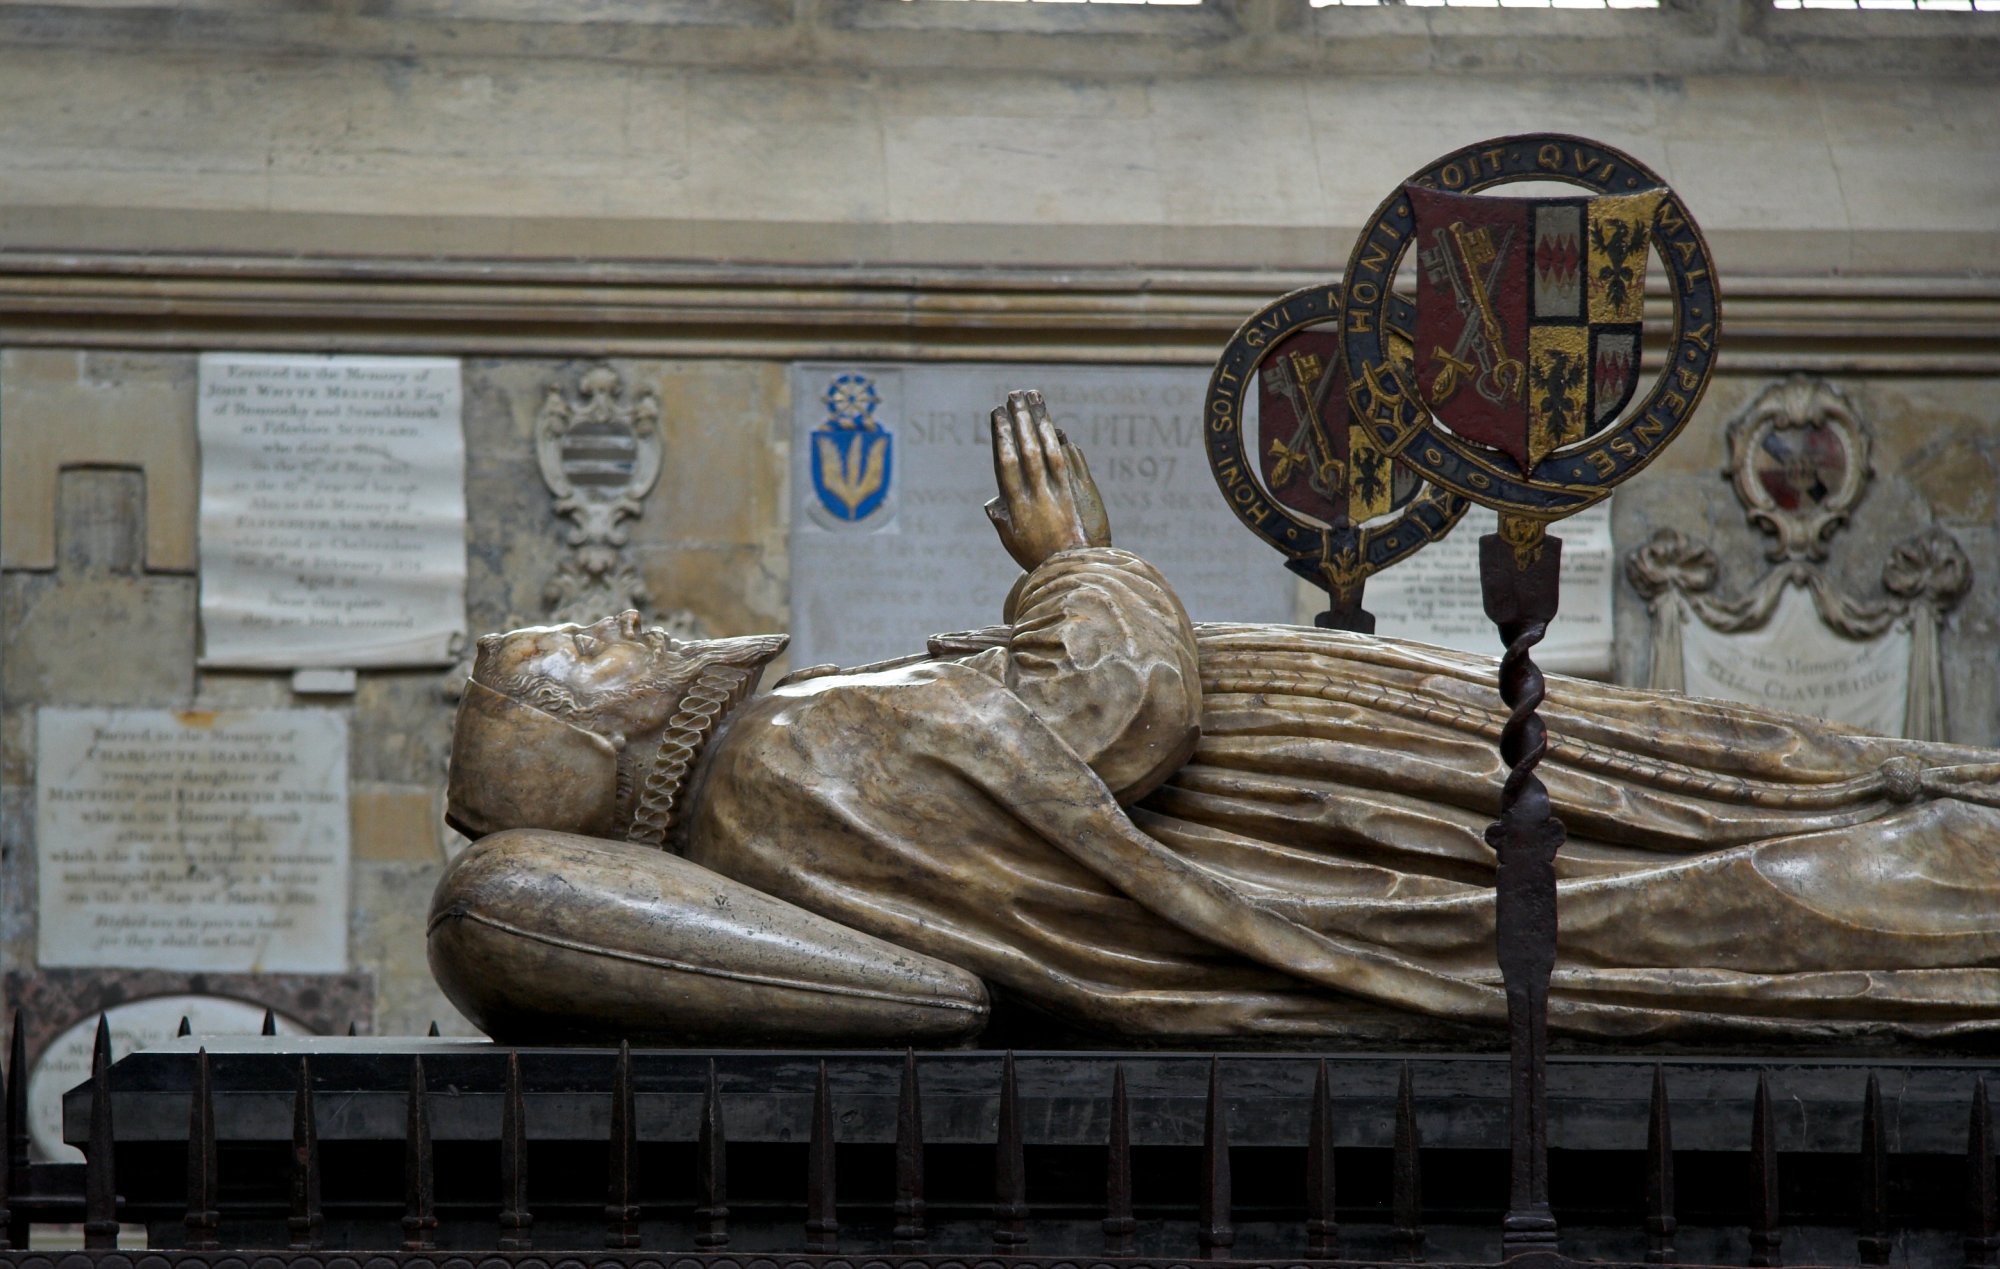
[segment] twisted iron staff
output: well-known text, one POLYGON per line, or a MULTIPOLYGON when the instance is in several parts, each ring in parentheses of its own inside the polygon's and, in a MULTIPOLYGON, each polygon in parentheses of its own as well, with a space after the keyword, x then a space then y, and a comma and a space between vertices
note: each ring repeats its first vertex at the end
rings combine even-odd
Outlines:
POLYGON ((1554 857, 1567 836, 1535 771, 1547 751, 1547 731, 1536 712, 1545 695, 1545 680, 1530 655, 1558 611, 1560 539, 1542 534, 1540 523, 1502 516, 1501 533, 1482 536, 1480 548, 1484 608, 1507 646, 1499 670, 1501 697, 1511 711, 1498 745, 1509 770, 1502 792, 1500 815, 1484 835, 1496 854, 1496 944, 1507 999, 1510 1046, 1510 1197, 1502 1231, 1503 1255, 1556 1251, 1556 1229, 1548 1198, 1546 1099, 1546 1037, 1549 987, 1556 951, 1557 921, 1554 857))

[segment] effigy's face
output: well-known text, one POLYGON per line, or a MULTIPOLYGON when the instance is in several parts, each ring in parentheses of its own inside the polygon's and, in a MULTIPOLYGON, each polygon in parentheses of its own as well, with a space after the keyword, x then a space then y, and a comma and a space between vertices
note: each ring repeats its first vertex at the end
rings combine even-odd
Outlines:
POLYGON ((663 629, 642 627, 638 612, 630 610, 587 626, 571 624, 525 628, 483 640, 474 677, 491 687, 593 728, 628 734, 648 729, 662 720, 652 716, 673 703, 653 689, 674 676, 674 666, 680 659, 663 629))
POLYGON ((588 626, 572 624, 525 628, 500 636, 492 666, 494 675, 504 679, 532 676, 563 686, 582 702, 606 690, 617 690, 645 679, 668 650, 665 632, 641 629, 639 613, 631 609, 588 626))

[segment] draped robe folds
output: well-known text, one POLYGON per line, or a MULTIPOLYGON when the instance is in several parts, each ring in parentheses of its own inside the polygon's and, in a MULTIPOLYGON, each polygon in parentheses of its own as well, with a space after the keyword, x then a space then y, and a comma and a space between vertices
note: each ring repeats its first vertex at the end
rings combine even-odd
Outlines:
MULTIPOLYGON (((692 788, 684 844, 689 860, 848 926, 973 971, 999 991, 1082 1028, 1136 1037, 1321 1036, 1389 1010, 1478 1024, 1505 1020, 1494 942, 1494 855, 1483 839, 1504 774, 1494 743, 1504 718, 1491 659, 1411 643, 1297 627, 1191 624, 1162 578, 1135 555, 1104 547, 1063 552, 1023 580, 993 647, 783 685, 746 708, 713 743, 692 788)), ((1557 860, 1560 934, 1549 1021, 1559 1033, 1602 1037, 1933 1037, 2000 1028, 2000 753, 1867 736, 1805 718, 1552 676, 1543 710, 1552 745, 1540 772, 1570 835, 1557 860)))

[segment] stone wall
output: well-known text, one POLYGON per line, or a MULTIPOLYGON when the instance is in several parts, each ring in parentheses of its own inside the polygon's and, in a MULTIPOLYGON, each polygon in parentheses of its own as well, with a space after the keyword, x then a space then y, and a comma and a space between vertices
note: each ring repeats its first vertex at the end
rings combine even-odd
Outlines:
MULTIPOLYGON (((451 674, 436 670, 366 671, 353 697, 298 696, 286 674, 198 669, 197 578, 189 564, 162 570, 147 558, 148 515, 164 520, 174 540, 192 540, 197 510, 193 485, 151 481, 114 460, 46 473, 51 499, 31 509, 50 513, 56 552, 53 569, 11 567, 0 574, 0 647, 6 710, 0 746, 6 789, 7 900, 0 955, 12 967, 35 961, 33 857, 35 710, 44 706, 114 705, 206 709, 332 706, 349 716, 354 886, 352 964, 377 978, 376 1027, 405 1033, 453 1016, 431 985, 423 959, 423 917, 438 867, 460 840, 443 824, 441 799, 452 712, 451 674)), ((634 530, 632 555, 653 594, 712 632, 734 633, 785 628, 785 479, 789 415, 782 364, 619 360, 629 393, 652 392, 661 400, 667 465, 634 530)), ((469 360, 464 367, 469 628, 478 632, 536 622, 548 613, 542 592, 565 552, 567 522, 557 519, 534 460, 535 414, 550 385, 572 391, 581 365, 557 360, 469 360)), ((195 357, 190 354, 135 354, 16 349, 0 352, 0 404, 14 481, 26 484, 14 438, 35 438, 60 455, 64 434, 91 410, 118 409, 178 437, 186 458, 194 451, 195 357)), ((31 500, 8 499, 7 530, 30 525, 31 500)))
POLYGON ((8 247, 876 264, 1331 268, 1376 200, 1421 160, 1484 137, 1523 131, 1579 132, 1630 151, 1663 172, 1700 212, 1723 265, 1735 274, 1990 270, 1995 264, 1997 24, 1985 14, 1772 12, 1763 0, 1670 0, 1657 11, 1309 9, 1305 0, 1212 0, 1195 8, 954 4, 938 0, 693 0, 591 5, 588 21, 554 0, 393 0, 305 7, 212 0, 197 5, 11 4, 0 8, 0 149, 7 164, 8 247))

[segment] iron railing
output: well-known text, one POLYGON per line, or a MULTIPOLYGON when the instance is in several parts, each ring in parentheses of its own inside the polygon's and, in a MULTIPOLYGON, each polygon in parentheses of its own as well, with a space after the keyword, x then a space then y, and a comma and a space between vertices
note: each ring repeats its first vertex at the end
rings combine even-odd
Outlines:
MULTIPOLYGON (((19 1022, 6 1086, 7 1147, 0 1173, 0 1266, 56 1269, 27 1248, 31 1224, 80 1222, 88 1255, 108 1265, 123 1220, 146 1223, 158 1254, 183 1251, 215 1269, 254 1269, 216 1253, 261 1248, 283 1253, 263 1269, 334 1269, 329 1247, 413 1264, 443 1248, 507 1254, 603 1246, 621 1266, 671 1250, 692 1265, 817 1265, 844 1252, 863 1263, 1074 1264, 1135 1258, 1356 1263, 1426 1260, 1433 1230, 1450 1229, 1444 1260, 1467 1260, 1464 1227, 1506 1210, 1505 1064, 1497 1059, 1271 1055, 861 1054, 640 1054, 653 1071, 642 1112, 633 1051, 525 1051, 539 1073, 532 1095, 523 1088, 524 1052, 472 1044, 405 1042, 406 1057, 372 1041, 364 1080, 315 1070, 354 1064, 336 1041, 300 1053, 274 1038, 255 1051, 213 1055, 195 1039, 152 1066, 185 1082, 115 1088, 107 1028, 100 1026, 90 1082, 71 1095, 71 1126, 86 1124, 84 1165, 29 1164, 19 1022), (731 1212, 727 1124, 733 1114, 753 1127, 734 1153, 754 1166, 748 1210, 731 1212), (810 1072, 810 1110, 797 1115, 771 1099, 798 1099, 803 1072, 810 1072), (926 1141, 925 1080, 947 1091, 935 1115, 926 1141), (1425 1149, 1423 1118, 1449 1126, 1446 1147, 1425 1149), (163 1107, 184 1106, 185 1142, 162 1126, 163 1107), (888 1101, 893 1063, 893 1126, 864 1122, 888 1101), (1427 1163, 1446 1180, 1427 1206, 1423 1183, 1427 1163), (1260 1230, 1248 1256, 1239 1255, 1239 1220, 1260 1230), (442 1110, 450 1121, 443 1162, 432 1125, 442 1110), (545 1130, 561 1110, 557 1131, 531 1136, 530 1100, 545 1130), (941 1176, 948 1184, 942 1214, 926 1197, 941 1176), (1248 1187, 1238 1187, 1231 1159, 1252 1161, 1248 1187), (531 1191, 528 1164, 535 1152, 547 1175, 531 1191), (121 1103, 136 1122, 121 1136, 113 1111, 121 1103), (1417 1070, 1444 1089, 1420 1099, 1417 1070), (1180 1165, 1199 1153, 1192 1195, 1180 1165), (598 1220, 582 1195, 602 1183, 598 1220), (268 1124, 289 1109, 289 1141, 268 1124), (1148 1109, 1135 1120, 1134 1073, 1148 1109), (1232 1119, 1252 1142, 1232 1145, 1232 1119), (1038 1080, 1024 1099, 1021 1068, 1038 1080), (218 1101, 230 1123, 219 1140, 218 1101)), ((1819 1232, 1803 1262, 1996 1265, 2000 1216, 1985 1064, 1770 1060, 1784 1087, 1785 1117, 1760 1059, 1678 1059, 1657 1064, 1589 1058, 1558 1061, 1557 1143, 1575 1189, 1591 1191, 1580 1225, 1621 1225, 1644 1239, 1565 1251, 1612 1250, 1611 1264, 1681 1261, 1671 1081, 1698 1092, 1695 1163, 1704 1174, 1703 1222, 1730 1207, 1730 1236, 1700 1246, 1744 1246, 1749 1266, 1786 1263, 1780 1153, 1819 1232), (1961 1186, 1957 1255, 1940 1256, 1940 1189, 1961 1186), (1828 1254, 1829 1212, 1850 1227, 1852 1255, 1828 1254), (1718 1150, 1719 1120, 1737 1115, 1746 1149, 1718 1150), (1644 1105, 1642 1166, 1633 1169, 1634 1117, 1644 1105), (1915 1229, 1929 1231, 1930 1251, 1907 1246, 1915 1229), (1963 1087, 1956 1113, 1939 1090, 1963 1087)))

